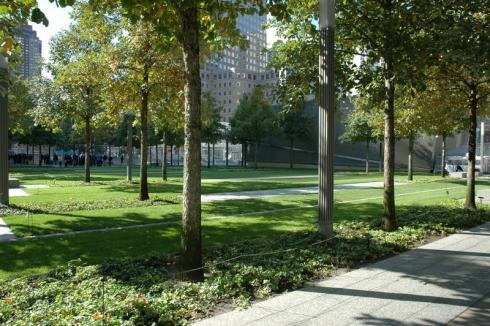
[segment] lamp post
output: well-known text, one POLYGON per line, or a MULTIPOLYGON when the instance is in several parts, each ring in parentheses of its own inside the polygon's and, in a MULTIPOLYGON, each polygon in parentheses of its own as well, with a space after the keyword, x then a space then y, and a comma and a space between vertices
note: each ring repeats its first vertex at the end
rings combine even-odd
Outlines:
POLYGON ((318 213, 320 231, 326 238, 330 238, 333 234, 333 209, 334 177, 333 173, 334 169, 334 153, 335 135, 334 131, 335 97, 334 68, 335 14, 335 0, 320 0, 320 45, 319 68, 319 173, 319 209, 318 213))
POLYGON ((7 57, 0 52, 0 204, 9 205, 9 191, 8 168, 8 160, 9 162, 8 153, 8 64, 7 57))

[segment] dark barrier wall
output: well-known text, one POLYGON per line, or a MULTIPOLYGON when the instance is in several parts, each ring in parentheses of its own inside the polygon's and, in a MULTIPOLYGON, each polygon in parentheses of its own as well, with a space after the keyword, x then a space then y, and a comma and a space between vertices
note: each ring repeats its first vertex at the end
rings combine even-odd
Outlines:
MULTIPOLYGON (((362 143, 346 144, 342 143, 338 140, 344 131, 344 126, 342 122, 353 107, 350 100, 345 100, 341 104, 336 117, 335 130, 337 142, 336 143, 336 151, 335 164, 340 168, 354 167, 363 168, 365 165, 366 144, 362 143)), ((312 100, 307 103, 306 111, 313 119, 311 140, 306 142, 296 140, 294 146, 293 161, 295 165, 302 166, 309 166, 313 167, 317 164, 318 154, 318 110, 317 106, 312 100)), ((262 142, 259 146, 258 153, 258 161, 261 166, 289 166, 290 158, 290 149, 289 140, 278 137, 269 137, 262 142)), ((428 170, 432 169, 432 154, 435 137, 419 136, 416 141, 414 149, 414 168, 421 170, 428 170)), ((396 165, 403 168, 407 166, 408 146, 408 141, 404 140, 398 140, 396 147, 396 165)), ((379 159, 379 143, 370 145, 370 169, 378 169, 379 159)), ((250 144, 248 148, 248 162, 254 162, 254 145, 250 144)), ((436 148, 436 156, 440 147, 439 144, 436 148)), ((454 140, 450 142, 460 143, 460 141, 454 140)))

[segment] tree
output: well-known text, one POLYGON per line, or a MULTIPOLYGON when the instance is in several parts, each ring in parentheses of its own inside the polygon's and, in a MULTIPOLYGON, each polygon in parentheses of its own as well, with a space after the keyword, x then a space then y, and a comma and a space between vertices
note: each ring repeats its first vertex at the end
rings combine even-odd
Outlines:
POLYGON ((223 136, 223 127, 220 121, 220 113, 222 109, 218 104, 216 100, 210 92, 205 92, 202 97, 202 108, 201 112, 202 120, 202 137, 203 141, 207 143, 208 152, 207 163, 207 167, 210 168, 211 164, 211 157, 210 153, 211 151, 210 144, 213 144, 213 163, 214 161, 214 144, 220 140, 223 136))
POLYGON ((448 84, 467 101, 468 123, 469 128, 466 206, 470 208, 475 208, 475 166, 477 115, 484 115, 484 110, 488 103, 488 96, 490 92, 490 75, 488 67, 490 66, 490 36, 488 32, 489 28, 488 1, 484 0, 466 1, 446 1, 438 0, 437 5, 441 11, 441 19, 432 27, 435 31, 435 65, 448 84))
POLYGON ((311 131, 313 123, 313 119, 307 115, 303 108, 295 110, 288 110, 290 111, 282 110, 278 115, 278 123, 284 136, 289 140, 290 153, 289 154, 290 168, 294 168, 294 149, 295 141, 298 140, 307 141, 311 139, 311 131))
POLYGON ((369 173, 369 148, 370 144, 376 140, 374 133, 373 128, 370 122, 373 118, 372 114, 361 107, 357 108, 349 113, 344 123, 346 129, 343 135, 341 135, 340 140, 345 143, 364 142, 366 145, 365 169, 366 173, 369 173))
MULTIPOLYGON (((124 15, 129 17, 133 21, 143 20, 154 24, 160 33, 160 37, 176 39, 181 46, 182 52, 185 84, 184 89, 184 111, 185 117, 184 130, 185 136, 184 153, 184 171, 182 229, 182 266, 185 272, 183 277, 195 280, 203 279, 202 260, 201 227, 201 166, 200 148, 201 144, 201 85, 200 74, 201 44, 205 45, 212 51, 222 49, 231 43, 237 44, 241 39, 235 25, 236 17, 243 12, 253 13, 258 3, 253 0, 222 1, 216 0, 163 0, 155 1, 137 0, 135 1, 117 1, 125 10, 124 15)), ((112 1, 106 1, 111 6, 112 1)))
POLYGON ((351 53, 358 52, 365 58, 356 68, 352 78, 360 92, 371 93, 377 98, 381 92, 384 106, 384 199, 383 228, 388 231, 396 230, 395 194, 394 181, 395 159, 395 89, 396 85, 410 84, 414 81, 421 79, 420 69, 425 65, 426 50, 432 35, 425 30, 429 21, 438 16, 438 8, 432 7, 430 1, 403 0, 403 1, 386 0, 382 1, 343 1, 338 3, 337 29, 342 47, 351 53))
POLYGON ((437 75, 437 70, 433 69, 429 74, 430 78, 424 90, 418 92, 414 98, 414 105, 419 108, 421 116, 421 128, 426 134, 434 136, 441 136, 442 141, 441 152, 441 176, 445 178, 446 146, 446 139, 461 131, 467 127, 467 115, 465 109, 465 99, 448 85, 441 75, 437 75))
POLYGON ((265 98, 261 87, 255 87, 255 88, 250 95, 245 95, 240 101, 238 108, 230 122, 231 132, 236 139, 243 139, 254 143, 254 168, 257 168, 258 151, 258 147, 261 141, 267 136, 273 135, 275 131, 275 114, 270 105, 265 98))
POLYGON ((171 52, 173 45, 170 39, 161 38, 159 33, 155 26, 148 22, 132 22, 126 21, 121 28, 122 34, 116 49, 116 55, 112 59, 117 71, 118 80, 115 87, 119 88, 117 94, 123 92, 131 96, 124 107, 134 107, 139 106, 140 142, 141 155, 140 168, 140 189, 139 196, 140 200, 149 200, 148 181, 148 170, 149 120, 150 109, 153 105, 151 101, 158 101, 157 93, 170 83, 170 76, 175 77, 175 71, 180 61, 171 52))
MULTIPOLYGON (((431 35, 425 29, 431 19, 438 16, 438 8, 434 8, 429 1, 402 0, 404 1, 386 0, 364 1, 337 1, 336 12, 336 47, 335 55, 340 63, 335 66, 339 72, 336 78, 338 93, 347 92, 355 85, 359 94, 365 93, 374 98, 376 103, 380 98, 384 103, 384 119, 385 123, 384 140, 384 172, 385 176, 383 228, 390 231, 396 229, 396 221, 394 187, 394 155, 395 135, 394 131, 395 93, 395 85, 408 83, 415 80, 420 80, 419 75, 420 68, 425 65, 425 51, 431 35), (353 59, 354 54, 364 58, 357 64, 353 59)), ((284 32, 285 40, 282 47, 276 47, 282 55, 276 56, 279 67, 286 69, 286 79, 291 80, 291 85, 300 85, 298 89, 312 88, 316 94, 317 73, 300 73, 316 65, 318 53, 307 53, 304 39, 313 42, 318 39, 318 0, 299 1, 290 0, 275 2, 279 9, 272 11, 279 23, 286 26, 279 30, 284 32), (302 60, 297 60, 298 56, 287 56, 291 53, 303 53, 302 60), (304 34, 300 37, 295 37, 296 32, 304 34), (308 76, 302 79, 302 75, 308 76)))
POLYGON ((413 90, 403 87, 399 89, 399 94, 396 99, 396 105, 397 109, 395 113, 395 133, 398 138, 406 138, 408 141, 408 173, 407 177, 409 181, 413 181, 413 152, 415 140, 419 131, 420 131, 422 123, 419 105, 416 102, 414 98, 415 95, 413 90))
POLYGON ((102 117, 104 109, 101 95, 104 83, 103 78, 109 74, 100 55, 104 48, 111 44, 113 32, 105 16, 94 14, 89 7, 83 5, 75 6, 72 15, 74 22, 69 29, 58 34, 51 42, 51 54, 48 68, 54 78, 52 82, 45 80, 41 83, 42 97, 34 114, 38 122, 49 124, 67 117, 71 117, 78 128, 83 128, 85 140, 85 172, 84 181, 90 183, 90 173, 91 151, 93 125, 102 117))

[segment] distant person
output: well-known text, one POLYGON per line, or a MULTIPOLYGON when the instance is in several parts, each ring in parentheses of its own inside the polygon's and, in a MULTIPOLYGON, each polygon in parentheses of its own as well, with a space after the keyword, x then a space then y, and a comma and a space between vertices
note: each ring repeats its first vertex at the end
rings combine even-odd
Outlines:
POLYGON ((120 160, 121 166, 124 162, 124 155, 121 155, 120 158, 120 160))
POLYGON ((112 166, 112 162, 113 158, 112 156, 109 156, 109 166, 112 166))

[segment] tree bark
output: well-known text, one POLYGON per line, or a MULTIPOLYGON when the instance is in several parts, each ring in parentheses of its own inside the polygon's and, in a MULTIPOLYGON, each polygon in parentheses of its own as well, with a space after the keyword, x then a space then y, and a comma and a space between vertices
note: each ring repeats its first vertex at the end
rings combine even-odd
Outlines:
POLYGON ((134 116, 132 115, 131 114, 128 118, 127 142, 127 180, 128 182, 132 182, 132 177, 133 155, 133 128, 134 116))
POLYGON ((258 167, 258 141, 256 141, 254 145, 254 169, 257 169, 258 167))
POLYGON ((469 118, 470 122, 469 129, 468 152, 467 182, 466 203, 466 207, 472 209, 476 208, 475 199, 475 164, 476 142, 477 114, 478 105, 477 98, 477 90, 475 85, 470 86, 469 111, 469 118))
POLYGON ((207 144, 207 168, 210 168, 211 162, 211 149, 209 141, 207 144))
POLYGON ((170 145, 170 165, 173 166, 173 149, 174 145, 172 145, 174 144, 170 145))
POLYGON ((290 140, 290 149, 289 156, 290 164, 290 168, 293 169, 294 167, 294 147, 293 149, 294 144, 294 140, 292 137, 290 140))
POLYGON ((110 143, 109 146, 109 160, 108 162, 109 166, 112 166, 112 147, 110 143))
POLYGON ((379 162, 378 166, 379 172, 382 172, 383 170, 382 161, 383 163, 383 144, 381 140, 379 143, 379 162))
POLYGON ((395 154, 394 114, 394 107, 395 85, 393 68, 391 60, 385 57, 385 95, 384 118, 384 144, 384 187, 383 202, 384 206, 383 225, 383 229, 386 231, 392 231, 396 229, 395 195, 394 182, 395 162, 394 158, 395 154))
POLYGON ((215 164, 215 143, 213 143, 212 146, 212 165, 214 168, 215 164))
POLYGON ((184 6, 181 12, 182 25, 182 37, 185 83, 184 89, 185 99, 185 121, 184 125, 185 137, 184 147, 183 192, 182 233, 182 243, 181 241, 183 278, 200 281, 204 278, 202 266, 201 215, 201 91, 200 68, 200 29, 198 9, 198 1, 193 1, 184 6))
POLYGON ((365 173, 368 174, 369 172, 369 148, 370 142, 368 139, 366 142, 366 150, 365 167, 365 173))
POLYGON ((142 202, 149 199, 148 187, 147 172, 148 168, 147 164, 148 154, 148 109, 149 91, 148 87, 149 79, 149 68, 146 64, 144 67, 143 80, 143 86, 141 96, 141 106, 140 110, 141 128, 141 144, 140 148, 141 152, 140 163, 140 187, 139 198, 142 202))
POLYGON ((166 134, 164 131, 163 136, 163 144, 162 163, 162 177, 163 181, 167 181, 168 180, 167 165, 167 151, 166 134))
POLYGON ((414 140, 414 136, 410 136, 408 140, 408 180, 411 181, 413 180, 413 156, 414 140))
POLYGON ((91 126, 90 117, 85 117, 85 160, 84 165, 85 171, 84 182, 86 183, 90 183, 91 181, 90 169, 91 157, 91 126))
POLYGON ((39 167, 42 166, 42 145, 40 144, 38 144, 39 154, 39 160, 38 165, 39 167))
POLYGON ((8 89, 9 85, 8 78, 9 75, 7 58, 0 52, 0 88, 3 90, 0 93, 0 204, 9 205, 9 157, 8 153, 9 147, 8 141, 9 137, 8 132, 8 122, 9 118, 8 105, 8 89))
POLYGON ((148 145, 149 149, 149 165, 151 168, 152 164, 152 155, 151 144, 148 145))
POLYGON ((226 167, 230 166, 229 165, 229 141, 230 140, 226 139, 226 145, 225 143, 226 151, 226 159, 225 157, 226 163, 226 167))
POLYGON ((444 135, 442 136, 441 153, 441 177, 443 177, 443 179, 446 175, 445 171, 446 155, 446 136, 444 135))
POLYGON ((157 168, 159 165, 159 161, 158 163, 159 158, 158 149, 158 144, 156 144, 155 147, 156 164, 157 168))

